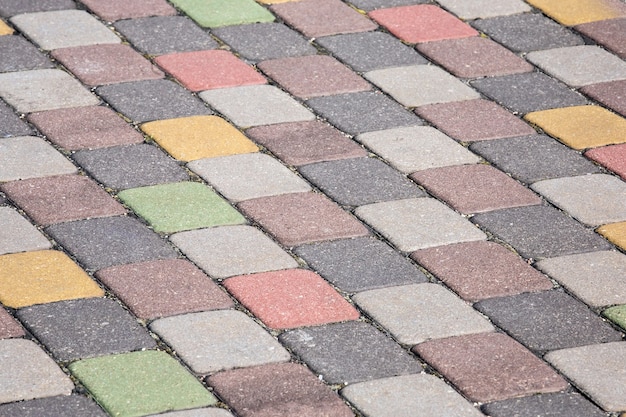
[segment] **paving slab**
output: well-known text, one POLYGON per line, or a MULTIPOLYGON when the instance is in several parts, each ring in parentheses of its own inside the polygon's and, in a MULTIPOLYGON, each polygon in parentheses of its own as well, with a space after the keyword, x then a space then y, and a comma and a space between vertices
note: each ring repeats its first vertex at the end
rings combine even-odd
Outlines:
POLYGON ((77 171, 76 167, 61 154, 43 140, 39 138, 30 136, 23 137, 5 138, 0 141, 0 181, 4 182, 57 175, 72 174, 77 171))
POLYGON ((355 238, 330 241, 299 246, 293 251, 318 273, 336 287, 345 292, 352 293, 391 286, 427 282, 426 276, 414 265, 380 240, 369 238, 355 238))
POLYGON ((461 0, 440 0, 438 3, 455 15, 464 20, 479 19, 486 19, 492 17, 513 15, 531 11, 531 8, 521 0, 506 0, 495 3, 483 0, 471 0, 467 1, 461 0))
POLYGON ((559 282, 577 297, 592 307, 599 307, 626 303, 626 282, 625 278, 626 264, 626 256, 618 252, 610 251, 602 251, 545 259, 537 262, 536 267, 559 282))
POLYGON ((0 280, 3 286, 0 290, 0 301, 4 306, 12 308, 19 308, 37 304, 48 303, 65 300, 104 296, 104 291, 87 274, 66 255, 62 252, 50 250, 1 255, 0 280))
POLYGON ((0 97, 20 113, 27 113, 64 108, 98 105, 101 101, 67 73, 58 69, 41 69, 6 73, 0 73, 0 97))
POLYGON ((0 339, 15 338, 23 337, 26 334, 21 324, 17 321, 10 315, 8 311, 3 308, 0 311, 0 339))
POLYGON ((8 72, 39 69, 50 68, 54 67, 51 61, 33 45, 24 38, 20 36, 2 36, 0 39, 0 72, 8 72))
POLYGON ((369 235, 365 226, 325 196, 315 193, 294 193, 284 195, 260 198, 246 201, 239 203, 238 207, 244 214, 257 222, 272 235, 283 245, 290 247, 313 242, 363 236, 369 235))
POLYGON ((296 2, 288 2, 280 4, 276 4, 270 7, 271 11, 283 19, 286 23, 302 33, 308 38, 312 38, 347 33, 363 32, 376 29, 377 25, 355 10, 339 0, 303 0, 296 2))
POLYGON ((103 106, 88 106, 75 108, 54 110, 29 114, 27 120, 31 123, 54 144, 68 150, 93 149, 121 145, 128 145, 143 142, 143 137, 110 108, 103 106))
POLYGON ((36 12, 57 10, 72 9, 76 9, 76 3, 72 0, 46 0, 42 1, 38 0, 3 0, 0 4, 0 16, 8 17, 19 14, 36 12))
POLYGON ((97 270, 116 265, 133 263, 150 260, 176 258, 178 253, 155 233, 135 218, 117 216, 83 220, 53 225, 44 230, 69 252, 88 270, 97 270))
MULTIPOLYGON (((160 414, 158 416, 167 417, 233 417, 233 414, 226 410, 221 408, 213 407, 205 408, 177 411, 160 414)), ((155 413, 152 417, 157 417, 155 413)))
POLYGON ((367 152, 359 145, 345 136, 340 131, 321 121, 310 121, 278 124, 251 128, 246 131, 246 135, 260 145, 266 148, 286 164, 296 166, 319 162, 367 156, 367 152))
POLYGON ((476 301, 496 297, 548 290, 553 287, 552 282, 546 277, 533 268, 520 257, 505 247, 493 242, 471 242, 443 246, 415 251, 410 257, 441 280, 463 299, 470 301, 476 301))
POLYGON ((584 93, 584 94, 606 106, 616 112, 626 117, 626 79, 617 81, 595 84, 583 87, 579 90, 584 93))
POLYGON ((83 10, 56 10, 21 14, 11 18, 10 22, 41 48, 45 50, 51 50, 77 46, 103 44, 121 44, 121 39, 112 31, 90 14, 83 10))
POLYGON ((618 247, 623 249, 626 248, 626 222, 620 222, 618 223, 610 224, 602 226, 596 230, 596 231, 618 247))
POLYGON ((122 300, 136 316, 142 319, 152 319, 180 314, 210 310, 231 308, 234 304, 225 292, 191 262, 181 259, 172 259, 143 262, 127 265, 116 266, 100 270, 96 274, 97 278, 122 300))
POLYGON ((352 297, 353 301, 369 316, 392 334, 399 343, 406 345, 415 345, 429 340, 476 333, 490 332, 495 330, 488 320, 481 316, 469 305, 439 284, 425 283, 421 284, 397 286, 361 292, 352 297))
POLYGON ((290 355, 276 340, 251 318, 241 312, 232 310, 223 310, 186 314, 154 320, 149 328, 156 333, 175 350, 182 360, 197 374, 206 374, 236 368, 255 366, 289 361, 290 355))
POLYGON ((626 409, 626 373, 622 365, 626 357, 626 342, 613 342, 609 343, 578 347, 551 352, 546 355, 546 360, 555 367, 591 398, 595 402, 606 411, 618 411, 626 409))
POLYGON ((626 330, 626 304, 624 305, 620 305, 611 307, 603 311, 602 315, 625 330, 626 330))
POLYGON ((626 46, 624 46, 626 42, 626 17, 612 19, 597 21, 578 25, 574 28, 584 35, 613 52, 622 59, 626 59, 626 46))
POLYGON ((62 395, 70 395, 74 387, 72 381, 46 353, 32 341, 23 339, 6 339, 0 341, 0 356, 4 359, 0 365, 0 378, 3 382, 0 386, 0 404, 51 396, 62 395))
POLYGON ((212 33, 226 43, 240 56, 247 61, 256 62, 289 57, 312 55, 317 53, 316 48, 300 34, 282 23, 271 22, 267 23, 256 23, 243 25, 229 26, 213 29, 212 33))
POLYGON ((428 3, 430 0, 350 0, 349 3, 361 10, 369 11, 377 9, 418 4, 424 3, 428 3))
POLYGON ((552 18, 563 25, 572 26, 579 24, 596 21, 616 18, 626 16, 626 5, 619 1, 615 0, 601 0, 597 1, 581 0, 569 0, 562 2, 554 2, 550 0, 528 0, 530 5, 539 9, 545 14, 552 18))
POLYGON ((426 248, 448 244, 472 241, 486 240, 486 235, 474 226, 466 219, 438 201, 432 198, 413 198, 372 204, 359 207, 354 211, 356 215, 385 237, 399 250, 405 252, 410 252, 426 248))
POLYGON ((589 102, 581 95, 557 80, 539 72, 533 72, 475 80, 471 82, 471 86, 492 100, 514 112, 524 114, 536 111, 573 106, 585 105, 589 102))
POLYGON ((123 19, 132 19, 150 16, 173 15, 177 13, 176 9, 170 5, 164 0, 150 0, 146 1, 140 0, 115 0, 104 3, 97 0, 86 0, 81 2, 102 19, 111 22, 123 19))
POLYGON ((386 377, 420 373, 422 368, 419 362, 394 342, 369 324, 362 322, 346 322, 302 329, 292 330, 283 333, 279 336, 279 340, 305 363, 314 372, 324 381, 330 384, 340 384, 374 380, 386 377))
POLYGON ((16 417, 32 417, 48 415, 79 415, 85 417, 106 417, 107 415, 98 405, 95 401, 84 396, 78 395, 65 395, 63 396, 56 396, 0 405, 0 413, 4 415, 8 415, 16 417))
POLYGON ((600 172, 597 166, 574 150, 545 135, 532 135, 519 137, 486 141, 472 144, 469 149, 484 158, 500 169, 523 183, 530 184, 538 181, 555 178, 576 176, 600 172))
POLYGON ((349 385, 341 390, 341 395, 367 416, 376 417, 410 417, 416 415, 437 415, 479 417, 483 415, 469 402, 456 392, 440 379, 432 375, 424 374, 417 374, 384 378, 349 385))
POLYGON ((304 366, 292 363, 286 364, 273 364, 222 372, 208 378, 207 381, 226 402, 231 405, 236 413, 243 417, 265 416, 274 417, 292 414, 316 417, 332 416, 341 417, 349 417, 354 414, 349 407, 332 391, 321 382, 304 366))
POLYGON ((407 107, 423 106, 429 104, 478 99, 480 95, 470 87, 441 68, 430 65, 417 65, 415 66, 390 68, 372 71, 365 73, 365 78, 375 84, 401 104, 407 107))
POLYGON ((6 24, 6 22, 0 19, 0 36, 9 35, 13 34, 14 32, 13 28, 6 24))
POLYGON ((61 175, 8 182, 0 185, 0 189, 35 222, 40 226, 48 226, 52 224, 89 218, 104 217, 126 214, 126 209, 118 202, 105 192, 97 183, 85 176, 75 175, 61 175))
POLYGON ((319 97, 308 100, 306 104, 330 123, 339 129, 349 134, 354 135, 361 133, 400 127, 423 125, 422 120, 385 95, 375 92, 359 92, 323 97, 319 97))
POLYGON ((580 223, 563 213, 551 207, 539 205, 506 209, 487 213, 476 214, 471 220, 509 244, 525 258, 548 258, 578 253, 580 253, 611 249, 611 245, 592 231, 583 227, 580 223))
POLYGON ((241 128, 280 123, 315 120, 315 115, 286 93, 272 85, 256 85, 254 86, 244 86, 205 91, 199 94, 202 99, 225 116, 233 123, 241 128))
POLYGON ((581 395, 577 393, 554 393, 552 394, 542 394, 526 397, 495 402, 488 404, 482 406, 482 410, 490 416, 497 417, 506 417, 511 415, 515 415, 521 417, 534 417, 538 415, 549 417, 602 417, 606 415, 596 406, 581 395))
POLYGON ((486 402, 501 400, 527 395, 562 391, 568 387, 568 382, 540 359, 513 339, 501 333, 486 333, 433 340, 417 345, 413 350, 460 390, 471 401, 486 402))
POLYGON ((5 254, 48 249, 52 247, 52 243, 34 226, 27 220, 20 215, 16 210, 11 207, 3 207, 0 207, 0 245, 0 254, 5 254))
POLYGON ((24 136, 33 135, 34 131, 28 124, 15 113, 13 109, 7 105, 4 101, 0 100, 0 138, 6 138, 16 136, 24 136))
POLYGON ((17 313, 17 317, 57 360, 65 362, 85 358, 154 348, 156 344, 154 340, 144 328, 122 307, 114 300, 103 298, 90 298, 37 305, 20 309, 17 313))
POLYGON ((114 27, 140 51, 150 55, 162 55, 177 52, 186 52, 200 50, 208 50, 217 48, 218 44, 208 33, 204 31, 190 19, 184 16, 153 16, 116 21, 114 27))
POLYGON ((130 417, 216 404, 217 400, 207 389, 173 358, 164 351, 141 351, 80 360, 69 365, 70 372, 80 381, 99 404, 111 415, 130 417))
POLYGON ((449 137, 433 127, 427 126, 412 127, 391 129, 359 134, 356 139, 376 153, 397 169, 407 174, 417 171, 433 168, 448 166, 479 163, 480 159, 475 155, 449 137))
POLYGON ((185 255, 212 277, 221 278, 238 275, 294 268, 298 266, 297 262, 279 246, 259 230, 251 226, 240 225, 238 226, 227 226, 183 232, 174 234, 170 239, 185 255))
POLYGON ((218 27, 260 22, 270 22, 274 20, 274 16, 267 10, 253 0, 218 0, 207 3, 201 0, 172 0, 173 5, 180 9, 202 27, 218 27))
POLYGON ((287 329, 308 326, 313 326, 358 319, 361 314, 321 277, 314 272, 302 269, 291 269, 228 278, 224 283, 225 288, 256 317, 267 326, 274 329, 287 329))
POLYGON ((246 223, 246 219, 228 203, 210 188, 203 184, 195 182, 178 182, 124 190, 118 194, 118 198, 129 207, 140 217, 144 219, 155 232, 171 233, 202 228, 246 223))
POLYGON ((235 155, 197 160, 189 163, 187 167, 207 181, 214 189, 231 202, 237 202, 262 197, 285 194, 311 191, 311 186, 300 177, 278 161, 267 154, 254 153, 235 155))
POLYGON ((412 182, 396 170, 378 159, 372 158, 353 158, 307 165, 299 168, 299 172, 314 185, 331 198, 341 205, 350 206, 359 206, 384 201, 420 197, 427 195, 412 182))

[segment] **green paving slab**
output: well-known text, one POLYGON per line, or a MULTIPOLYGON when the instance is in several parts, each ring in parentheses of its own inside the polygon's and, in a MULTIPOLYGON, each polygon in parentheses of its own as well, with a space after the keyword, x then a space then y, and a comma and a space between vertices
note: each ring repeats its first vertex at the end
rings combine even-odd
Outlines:
POLYGON ((201 26, 206 27, 218 27, 263 22, 271 22, 275 19, 271 13, 253 0, 173 0, 172 3, 183 11, 201 26))
POLYGON ((603 315, 610 320, 619 326, 626 330, 626 304, 620 305, 608 308, 609 309, 604 310, 603 315))
POLYGON ((245 218, 228 203, 209 188, 202 184, 191 182, 181 182, 129 189, 121 192, 117 196, 141 217, 145 219, 155 231, 169 233, 215 226, 242 224, 246 222, 245 218))
POLYGON ((71 364, 69 368, 72 374, 79 379, 95 399, 111 416, 122 417, 136 417, 176 410, 201 407, 217 403, 215 397, 192 375, 167 353, 159 351, 142 351, 82 360, 71 364))

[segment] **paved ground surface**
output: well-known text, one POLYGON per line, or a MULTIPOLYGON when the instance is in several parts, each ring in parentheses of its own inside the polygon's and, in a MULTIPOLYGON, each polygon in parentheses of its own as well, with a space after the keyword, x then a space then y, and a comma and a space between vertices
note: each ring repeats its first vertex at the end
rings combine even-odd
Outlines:
POLYGON ((201 0, 0 0, 0 416, 308 417, 312 416, 427 417, 611 417, 626 416, 626 3, 622 0, 201 0))

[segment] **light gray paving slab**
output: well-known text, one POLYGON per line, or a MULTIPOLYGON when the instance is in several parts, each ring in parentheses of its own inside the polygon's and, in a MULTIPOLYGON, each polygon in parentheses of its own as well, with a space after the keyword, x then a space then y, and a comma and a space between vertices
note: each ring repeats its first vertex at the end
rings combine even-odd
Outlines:
POLYGON ((121 43, 121 39, 112 31, 84 10, 59 10, 53 11, 21 14, 10 19, 11 23, 15 24, 21 31, 43 49, 47 50, 86 45, 121 43))
POLYGON ((433 198, 416 198, 371 204, 359 207, 354 213, 384 236, 401 251, 408 252, 431 247, 462 242, 485 240, 487 236, 463 217, 433 198))
POLYGON ((493 326, 467 303, 456 296, 441 285, 429 283, 391 287, 358 293, 353 298, 354 302, 371 317, 389 331, 399 343, 409 345, 415 345, 433 339, 494 331, 493 326))
POLYGON ((4 138, 0 140, 0 182, 55 175, 71 174, 77 171, 76 167, 61 154, 43 140, 36 137, 25 136, 25 137, 4 138))
POLYGON ((577 87, 604 82, 626 79, 626 62, 614 55, 595 45, 582 45, 578 46, 560 48, 531 52, 525 57, 532 63, 570 86, 577 87))
POLYGON ((251 226, 243 225, 226 226, 182 232, 172 235, 170 239, 176 245, 194 262, 212 277, 221 278, 238 275, 294 268, 298 266, 297 262, 286 252, 259 230, 251 226))
POLYGON ((70 379, 46 353, 32 341, 21 339, 6 339, 0 341, 0 404, 23 400, 60 395, 69 395, 75 386, 70 379))
POLYGON ((284 92, 274 86, 266 85, 256 85, 210 90, 202 92, 198 95, 211 106, 223 114, 240 128, 281 123, 314 120, 316 116, 284 92))
POLYGON ((298 192, 307 192, 311 190, 309 184, 277 160, 268 155, 260 153, 250 153, 214 158, 208 158, 194 161, 187 164, 189 168, 203 178, 227 199, 233 202, 237 202, 249 199, 298 192))
POLYGON ((424 374, 413 374, 380 379, 352 384, 341 390, 341 394, 359 410, 369 417, 404 417, 427 416, 463 417, 479 417, 484 416, 476 408, 442 380, 432 375, 424 374))
POLYGON ((429 65, 417 65, 405 67, 390 68, 372 71, 365 73, 364 77, 376 85, 403 105, 409 107, 415 107, 430 104, 476 99, 480 98, 479 94, 473 89, 447 72, 438 67, 429 65))
POLYGON ((18 112, 27 113, 64 108, 98 105, 100 101, 77 81, 64 71, 56 69, 40 69, 42 70, 23 71, 0 74, 0 95, 6 102, 14 107, 18 112))
POLYGON ((440 131, 430 126, 416 126, 363 133, 354 138, 388 161, 390 165, 403 172, 408 173, 433 168, 455 165, 472 164, 477 163, 481 160, 474 154, 440 131))
POLYGON ((41 233, 15 210, 10 207, 0 207, 0 255, 4 254, 40 250, 51 248, 51 244, 42 233, 41 233))
POLYGON ((474 19, 482 19, 499 16, 504 16, 527 12, 531 10, 529 6, 521 0, 437 0, 439 4, 463 20, 474 19))
POLYGON ((536 267, 559 282, 575 295, 586 303, 594 307, 599 307, 617 304, 626 304, 626 255, 613 251, 600 251, 545 259, 537 262, 536 267))
POLYGON ((605 174, 595 174, 582 176, 560 178, 541 181, 533 184, 531 188, 542 195, 554 204, 580 221, 588 225, 595 226, 603 224, 626 221, 626 183, 616 177, 605 174))
POLYGON ((626 355, 626 342, 613 342, 602 344, 592 345, 554 351, 547 354, 544 358, 567 377, 580 389, 588 395, 606 411, 621 411, 626 410, 626 355))
POLYGON ((157 320, 150 325, 151 329, 164 339, 191 368, 196 373, 205 374, 229 369, 289 361, 290 355, 271 335, 242 312, 231 310, 223 310, 189 314, 170 317, 157 320))
POLYGON ((234 417, 228 410, 217 408, 202 408, 200 409, 194 409, 164 413, 160 414, 155 414, 148 417, 234 417))

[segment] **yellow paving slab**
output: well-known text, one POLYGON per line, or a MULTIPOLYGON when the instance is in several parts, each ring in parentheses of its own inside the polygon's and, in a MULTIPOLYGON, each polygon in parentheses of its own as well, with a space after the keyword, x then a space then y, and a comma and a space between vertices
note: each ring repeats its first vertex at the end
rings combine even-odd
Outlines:
POLYGON ((626 119, 619 116, 599 106, 575 106, 528 113, 524 118, 528 121, 538 126, 547 133, 574 149, 584 149, 626 142, 626 119))
POLYGON ((620 223, 615 223, 604 225, 595 230, 611 242, 622 249, 626 250, 626 222, 618 222, 620 223))
POLYGON ((0 20, 0 35, 9 35, 13 33, 14 31, 12 28, 7 25, 4 21, 0 20))
POLYGON ((45 250, 4 255, 0 256, 0 302, 7 307, 19 308, 31 305, 81 298, 100 297, 104 295, 104 291, 76 264, 64 253, 52 250, 45 250))
POLYGON ((620 0, 526 0, 529 4, 539 9, 550 17, 564 25, 571 26, 595 21, 626 17, 626 4, 620 0))
POLYGON ((175 158, 182 161, 189 161, 206 158, 256 152, 260 149, 236 128, 225 120, 217 116, 194 116, 190 117, 163 120, 146 123, 141 126, 142 130, 151 137, 162 147, 175 158))

